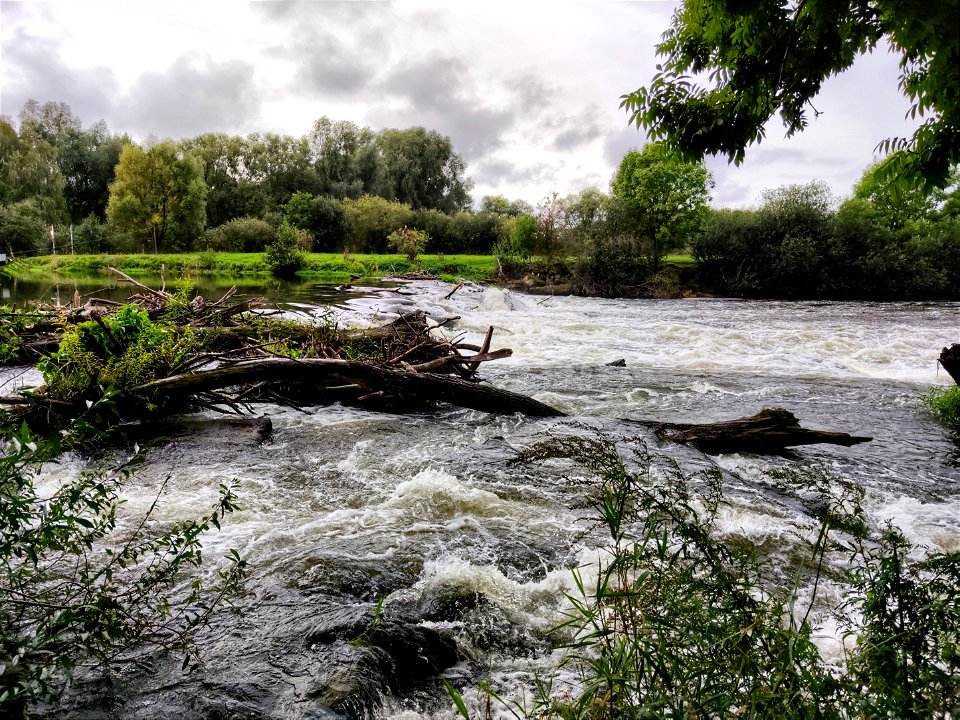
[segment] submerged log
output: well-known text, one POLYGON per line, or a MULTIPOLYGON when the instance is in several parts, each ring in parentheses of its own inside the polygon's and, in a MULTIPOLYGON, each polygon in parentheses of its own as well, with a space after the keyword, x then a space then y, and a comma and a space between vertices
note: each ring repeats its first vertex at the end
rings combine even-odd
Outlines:
POLYGON ((939 363, 954 381, 958 385, 960 385, 960 344, 953 344, 948 348, 943 348, 939 357, 939 363))
POLYGON ((749 417, 707 424, 686 424, 660 423, 656 425, 656 435, 669 441, 691 445, 708 454, 716 454, 746 452, 764 454, 778 454, 788 447, 823 443, 839 445, 847 447, 872 440, 870 437, 853 436, 846 433, 814 430, 802 428, 797 418, 790 412, 782 408, 766 408, 749 417))

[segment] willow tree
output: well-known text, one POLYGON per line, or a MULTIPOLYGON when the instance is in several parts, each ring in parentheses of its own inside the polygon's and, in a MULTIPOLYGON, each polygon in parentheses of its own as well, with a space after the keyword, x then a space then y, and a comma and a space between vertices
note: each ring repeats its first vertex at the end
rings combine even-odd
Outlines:
POLYGON ((116 177, 110 188, 107 216, 111 223, 138 236, 143 241, 152 242, 154 254, 161 250, 174 251, 189 249, 204 230, 206 190, 201 164, 191 154, 181 152, 173 142, 162 142, 145 151, 134 145, 128 145, 122 151, 116 169, 116 177))
POLYGON ((906 150, 889 156, 884 169, 887 177, 903 179, 904 184, 944 187, 949 181, 951 165, 960 162, 960 0, 930 2, 885 0, 684 0, 656 51, 664 58, 650 84, 624 96, 622 104, 631 114, 631 121, 646 129, 652 139, 659 139, 690 156, 725 153, 734 164, 742 162, 747 146, 763 140, 765 123, 778 111, 790 136, 808 125, 808 112, 825 79, 850 67, 858 56, 876 48, 883 38, 900 56, 900 90, 912 101, 911 116, 924 118, 911 138, 889 138, 877 146, 885 151, 906 150))

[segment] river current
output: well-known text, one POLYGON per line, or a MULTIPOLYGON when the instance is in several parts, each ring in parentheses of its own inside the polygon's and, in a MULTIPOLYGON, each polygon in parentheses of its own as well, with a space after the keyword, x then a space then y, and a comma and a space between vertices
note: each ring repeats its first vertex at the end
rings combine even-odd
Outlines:
MULTIPOLYGON (((604 547, 602 536, 588 530, 583 471, 559 462, 534 466, 508 463, 522 449, 555 434, 597 432, 665 452, 691 470, 720 465, 729 491, 720 516, 719 531, 748 538, 775 555, 816 534, 817 522, 774 480, 770 470, 784 467, 829 476, 862 488, 867 521, 876 528, 889 521, 930 552, 960 550, 960 460, 957 443, 920 408, 918 393, 950 381, 934 361, 941 347, 960 340, 960 303, 895 303, 751 302, 719 299, 633 300, 531 296, 468 284, 446 300, 450 285, 414 281, 397 290, 361 292, 326 311, 302 301, 289 309, 307 318, 334 312, 340 324, 376 324, 418 308, 437 321, 459 316, 440 331, 477 344, 492 324, 494 348, 510 347, 513 357, 484 365, 481 376, 494 385, 534 396, 569 415, 558 420, 500 416, 446 407, 431 413, 397 416, 335 406, 297 411, 270 406, 257 409, 272 418, 273 436, 261 443, 243 431, 219 427, 210 413, 195 431, 150 450, 147 462, 130 480, 124 512, 134 519, 148 508, 159 485, 170 477, 155 519, 159 524, 198 515, 214 501, 218 482, 236 480, 241 506, 205 544, 209 564, 231 547, 250 561, 251 575, 237 611, 222 612, 201 642, 205 665, 187 678, 162 655, 140 658, 123 670, 107 704, 100 690, 79 690, 59 711, 85 717, 96 708, 110 717, 158 718, 203 717, 333 718, 352 715, 404 719, 457 717, 452 704, 437 680, 356 682, 368 669, 347 645, 324 644, 333 618, 360 617, 382 600, 382 615, 441 632, 457 641, 458 658, 443 674, 479 707, 478 683, 485 680, 514 701, 522 701, 534 676, 557 675, 559 686, 576 681, 546 638, 565 608, 564 593, 574 591, 571 568, 594 563, 604 547), (704 422, 742 417, 772 405, 787 408, 807 427, 871 436, 873 441, 849 448, 816 444, 781 458, 740 455, 711 456, 660 443, 634 420, 704 422)), ((817 639, 828 658, 840 652, 840 641, 825 611, 817 639)), ((74 457, 50 472, 64 477, 105 460, 74 457)))

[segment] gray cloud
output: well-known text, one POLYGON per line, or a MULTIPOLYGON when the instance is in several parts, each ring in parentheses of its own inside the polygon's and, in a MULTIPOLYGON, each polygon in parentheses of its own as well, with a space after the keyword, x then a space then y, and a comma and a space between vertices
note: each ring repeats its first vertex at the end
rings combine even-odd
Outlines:
MULTIPOLYGON (((80 118, 88 123, 103 118, 109 118, 118 89, 117 78, 109 68, 100 67, 76 70, 69 68, 49 41, 17 29, 11 40, 4 41, 2 91, 0 95, 0 113, 15 118, 26 100, 32 98, 41 102, 60 101, 67 103, 80 118)), ((7 3, 2 3, 4 18, 8 15, 7 3)))
POLYGON ((252 5, 267 21, 283 27, 285 42, 267 49, 267 54, 293 61, 295 68, 290 89, 294 92, 344 96, 363 93, 378 75, 378 61, 386 55, 389 33, 383 31, 388 24, 390 8, 387 4, 346 2, 300 3, 296 2, 265 2, 252 5))
POLYGON ((520 115, 520 109, 507 110, 488 104, 477 89, 465 63, 458 58, 435 54, 424 59, 401 64, 388 71, 378 83, 377 91, 400 101, 403 107, 395 110, 382 109, 372 113, 373 122, 382 125, 422 125, 436 130, 450 137, 456 150, 469 162, 476 162, 502 145, 504 133, 516 124, 520 115))
POLYGON ((165 72, 146 72, 136 82, 116 112, 126 128, 137 134, 154 134, 166 137, 180 138, 210 131, 230 132, 242 129, 259 112, 259 103, 253 81, 253 66, 238 59, 220 63, 191 54, 177 58, 165 72))

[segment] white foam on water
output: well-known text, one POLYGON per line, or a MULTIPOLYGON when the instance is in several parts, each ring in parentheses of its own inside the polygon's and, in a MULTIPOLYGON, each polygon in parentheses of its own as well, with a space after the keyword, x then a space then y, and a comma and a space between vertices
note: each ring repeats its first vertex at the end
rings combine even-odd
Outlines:
POLYGON ((864 503, 865 509, 871 519, 871 525, 875 527, 883 527, 888 521, 900 530, 911 544, 915 546, 914 554, 916 558, 922 556, 924 548, 935 552, 950 553, 960 551, 960 495, 942 502, 925 502, 919 499, 903 495, 893 497, 877 498, 864 503))

